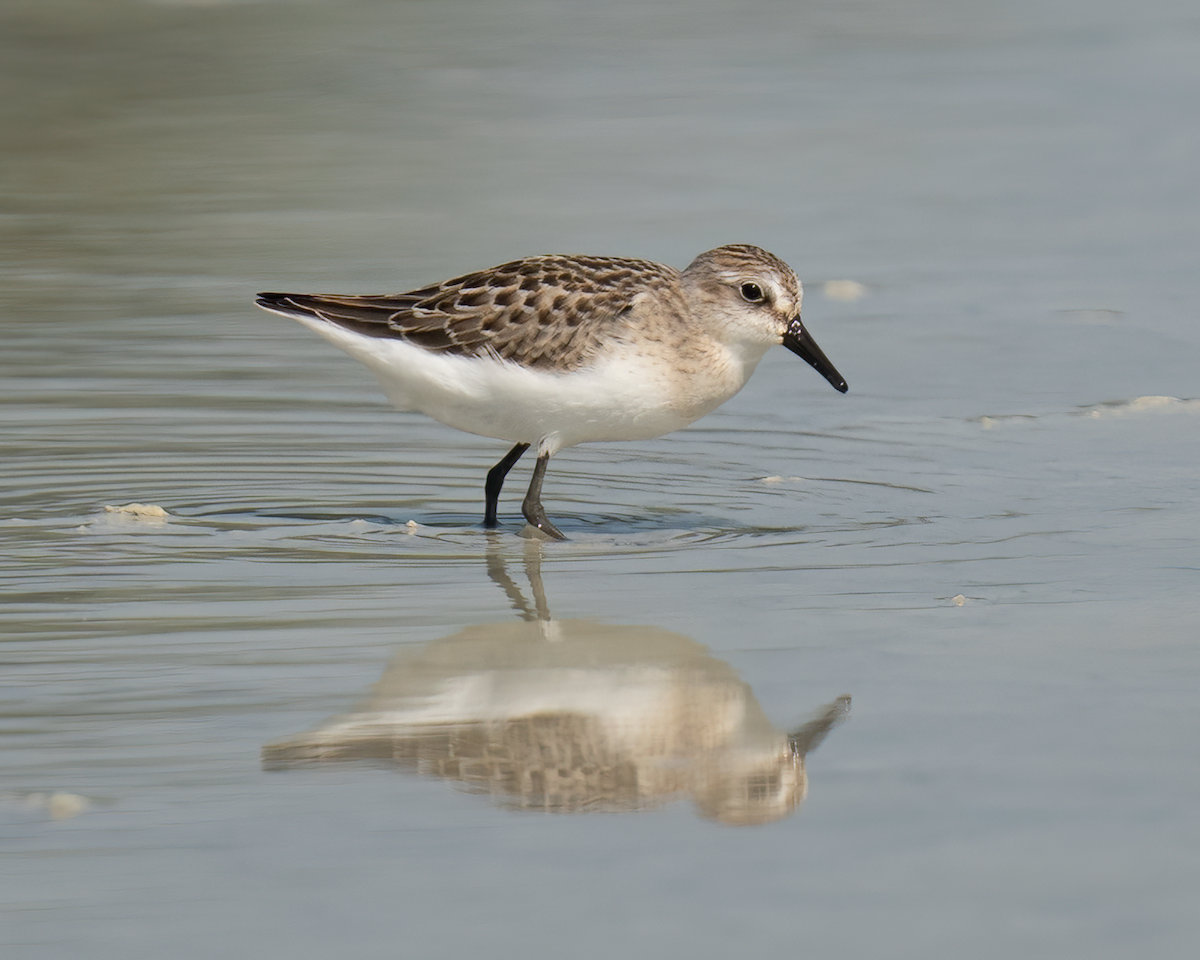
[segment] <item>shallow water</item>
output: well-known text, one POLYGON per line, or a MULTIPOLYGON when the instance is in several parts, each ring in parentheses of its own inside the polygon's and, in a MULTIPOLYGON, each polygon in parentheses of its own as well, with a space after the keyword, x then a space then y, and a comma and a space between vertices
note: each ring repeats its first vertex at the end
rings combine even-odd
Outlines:
POLYGON ((808 951, 849 956, 1193 956, 1200 938, 1197 732, 1200 371, 1197 157, 1200 23, 1190 3, 1170 2, 712 4, 16 2, 0 11, 2 444, 0 814, 5 957, 243 956, 633 956, 808 951), (785 351, 770 353, 742 395, 690 429, 657 441, 574 448, 553 462, 544 501, 571 542, 541 545, 518 537, 522 463, 502 501, 502 530, 481 531, 482 476, 505 448, 387 408, 365 370, 296 325, 252 308, 256 289, 396 291, 529 253, 564 251, 651 257, 678 265, 723 242, 757 242, 795 265, 806 282, 805 322, 851 385, 843 397, 785 351))

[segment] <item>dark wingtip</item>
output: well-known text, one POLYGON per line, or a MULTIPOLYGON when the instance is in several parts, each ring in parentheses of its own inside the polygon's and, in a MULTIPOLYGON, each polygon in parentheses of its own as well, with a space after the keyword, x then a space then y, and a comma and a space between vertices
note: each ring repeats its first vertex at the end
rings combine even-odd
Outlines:
POLYGON ((269 308, 282 306, 287 299, 289 295, 281 293, 269 292, 261 292, 256 295, 255 299, 255 303, 260 306, 269 308))

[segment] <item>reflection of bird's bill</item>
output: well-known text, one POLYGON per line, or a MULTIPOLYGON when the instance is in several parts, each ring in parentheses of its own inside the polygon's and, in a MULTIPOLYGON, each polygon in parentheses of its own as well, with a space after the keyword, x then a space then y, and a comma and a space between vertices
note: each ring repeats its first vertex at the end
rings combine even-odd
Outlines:
POLYGON ((788 739, 793 754, 801 758, 818 747, 830 730, 848 717, 851 705, 851 696, 844 694, 826 706, 810 721, 789 735, 788 739))

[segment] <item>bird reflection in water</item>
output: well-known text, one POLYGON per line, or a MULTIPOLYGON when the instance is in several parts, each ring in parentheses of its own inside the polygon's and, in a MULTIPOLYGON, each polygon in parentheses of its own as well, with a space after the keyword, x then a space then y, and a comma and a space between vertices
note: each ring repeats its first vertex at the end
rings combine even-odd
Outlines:
POLYGON ((353 761, 380 764, 448 780, 466 791, 487 795, 505 807, 552 812, 612 812, 649 810, 689 796, 703 816, 728 824, 766 823, 791 815, 807 793, 805 757, 849 711, 850 696, 841 696, 818 710, 812 720, 790 734, 776 728, 766 717, 750 689, 730 668, 688 637, 657 628, 550 619, 537 568, 537 543, 528 545, 527 571, 535 601, 529 605, 497 556, 489 558, 489 572, 525 619, 520 622, 475 626, 416 648, 403 648, 392 659, 369 697, 351 712, 328 721, 313 731, 265 746, 263 767, 274 770, 353 761))

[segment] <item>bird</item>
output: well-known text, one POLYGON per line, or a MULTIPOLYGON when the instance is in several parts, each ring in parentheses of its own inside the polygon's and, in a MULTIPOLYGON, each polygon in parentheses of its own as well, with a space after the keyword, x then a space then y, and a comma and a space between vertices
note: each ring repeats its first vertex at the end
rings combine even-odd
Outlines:
POLYGON ((387 397, 400 409, 415 409, 452 428, 514 444, 486 475, 484 527, 497 527, 499 496, 508 473, 529 448, 536 445, 536 462, 522 506, 523 517, 548 540, 568 539, 548 517, 540 498, 548 463, 559 451, 584 442, 646 440, 680 429, 715 409, 743 388, 768 348, 781 344, 808 363, 842 394, 849 386, 801 322, 802 285, 794 270, 774 255, 752 244, 728 244, 700 254, 683 271, 644 259, 552 254, 519 259, 405 293, 376 295, 259 293, 257 306, 298 321, 361 362, 374 373, 387 397))

